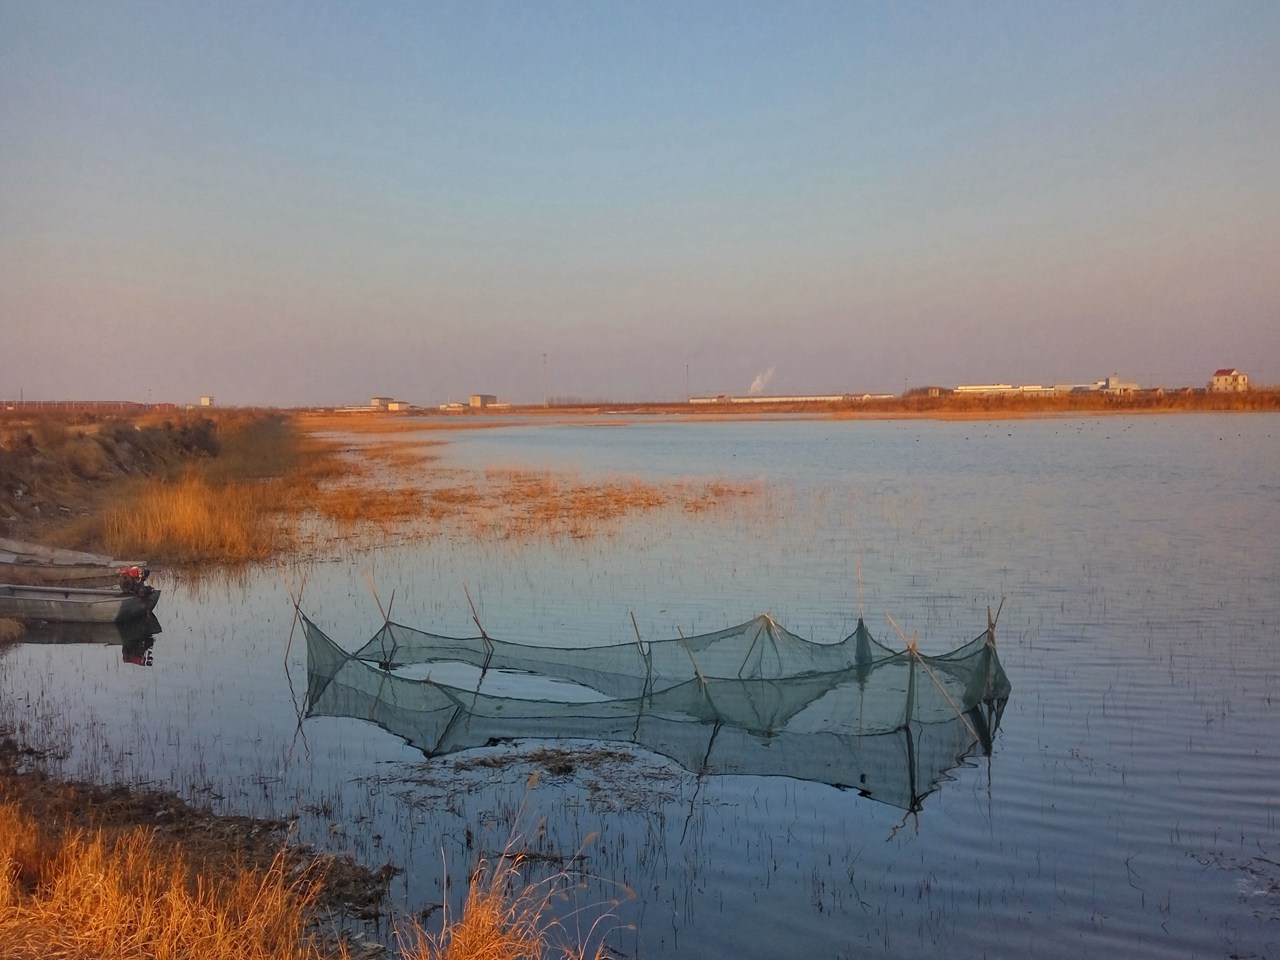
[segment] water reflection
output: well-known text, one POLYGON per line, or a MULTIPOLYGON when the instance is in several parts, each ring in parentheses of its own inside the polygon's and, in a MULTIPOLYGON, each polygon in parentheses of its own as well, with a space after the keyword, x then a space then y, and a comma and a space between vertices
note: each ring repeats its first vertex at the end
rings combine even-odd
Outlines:
POLYGON ((372 722, 433 757, 510 741, 567 740, 630 745, 667 757, 694 774, 772 776, 826 783, 915 813, 953 767, 978 750, 987 756, 1011 687, 996 653, 993 624, 975 639, 941 656, 924 656, 912 644, 899 652, 877 642, 860 619, 856 631, 838 644, 813 644, 764 616, 711 634, 659 641, 573 648, 515 643, 487 637, 451 638, 389 622, 356 653, 347 653, 305 616, 309 683, 304 717, 351 717, 372 722))
POLYGON ((154 666, 153 649, 156 635, 162 632, 161 624, 153 613, 148 613, 145 617, 117 623, 36 622, 27 625, 18 639, 22 643, 45 644, 68 644, 75 643, 117 645, 121 647, 123 662, 140 666, 154 666))

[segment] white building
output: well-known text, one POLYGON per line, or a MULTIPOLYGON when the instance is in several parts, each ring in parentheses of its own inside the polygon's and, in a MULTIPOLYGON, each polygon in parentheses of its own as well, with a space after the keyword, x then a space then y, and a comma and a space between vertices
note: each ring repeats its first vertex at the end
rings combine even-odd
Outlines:
POLYGON ((1096 382, 1094 389, 1106 394, 1117 395, 1131 395, 1140 389, 1139 383, 1124 381, 1113 375, 1096 382))
POLYGON ((1246 392, 1249 388, 1248 376, 1234 368, 1222 368, 1217 370, 1208 386, 1209 392, 1246 392))

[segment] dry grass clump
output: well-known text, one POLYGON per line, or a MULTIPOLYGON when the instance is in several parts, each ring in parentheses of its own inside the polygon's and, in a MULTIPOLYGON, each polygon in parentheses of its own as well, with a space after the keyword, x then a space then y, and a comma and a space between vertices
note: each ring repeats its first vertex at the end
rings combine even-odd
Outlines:
POLYGON ((430 515, 426 496, 420 484, 394 483, 393 478, 416 474, 432 455, 421 448, 438 446, 438 441, 388 441, 360 446, 344 459, 342 483, 320 484, 315 491, 314 508, 322 516, 346 526, 364 523, 385 527, 430 515))
POLYGON ((200 472, 192 472, 175 482, 152 481, 139 490, 136 502, 111 504, 100 518, 100 538, 117 554, 160 556, 172 562, 238 562, 267 559, 287 544, 287 529, 273 518, 279 507, 278 491, 268 486, 236 483, 214 484, 200 472))
POLYGON ((743 484, 733 484, 712 481, 698 486, 687 486, 683 488, 681 498, 684 509, 690 513, 700 513, 717 507, 729 500, 750 496, 758 490, 755 486, 743 484))
POLYGON ((12 642, 22 635, 24 631, 24 626, 20 621, 4 618, 0 618, 0 643, 12 642))
POLYGON ((166 469, 150 472, 146 477, 117 482, 112 497, 102 508, 61 531, 58 540, 75 546, 97 548, 114 555, 142 556, 167 563, 241 563, 268 559, 293 546, 295 525, 290 521, 313 509, 323 485, 346 472, 337 443, 300 434, 286 417, 255 412, 228 414, 216 421, 204 421, 179 433, 200 449, 216 449, 216 455, 188 457, 166 469))
POLYGON ((316 870, 290 871, 287 854, 280 852, 266 870, 234 869, 218 874, 194 875, 178 847, 159 845, 145 829, 137 828, 112 837, 99 832, 61 835, 49 832, 15 804, 0 802, 0 939, 7 960, 132 960, 143 957, 167 960, 315 960, 348 956, 342 945, 323 945, 307 927, 307 916, 321 888, 316 870))
POLYGON ((425 511, 425 496, 420 489, 409 487, 393 489, 354 486, 345 486, 321 491, 315 505, 321 515, 343 524, 372 523, 384 526, 422 516, 425 511))
POLYGON ((367 444, 361 447, 361 455, 368 460, 385 462, 395 470, 410 470, 420 467, 424 461, 438 458, 444 441, 436 439, 396 439, 367 444))
MULTIPOLYGON (((576 539, 606 534, 625 516, 675 506, 692 514, 707 511, 733 498, 751 495, 752 487, 718 482, 683 481, 665 484, 655 484, 636 478, 613 478, 595 482, 583 482, 568 474, 507 469, 491 469, 485 472, 486 487, 484 495, 475 494, 464 504, 474 512, 489 511, 489 524, 517 537, 567 535, 576 539)), ((433 491, 434 498, 442 491, 433 491)))
MULTIPOLYGON (((321 937, 312 922, 320 914, 330 867, 323 860, 301 860, 284 848, 257 868, 240 862, 188 860, 183 842, 164 838, 146 827, 70 827, 55 814, 37 821, 21 804, 4 798, 0 807, 0 956, 14 960, 351 960, 350 950, 338 937, 321 937)), ((568 929, 562 908, 568 904, 573 880, 563 870, 539 881, 524 881, 520 871, 534 859, 509 846, 491 861, 482 862, 471 878, 464 907, 455 917, 446 910, 439 930, 429 931, 416 920, 406 920, 397 933, 404 960, 540 960, 552 957, 598 960, 607 955, 602 939, 609 912, 595 918, 586 931, 568 929)), ((569 919, 580 914, 570 904, 569 919)))
MULTIPOLYGON (((385 531, 393 526, 409 537, 428 537, 462 529, 471 536, 525 539, 565 536, 580 539, 610 534, 625 516, 669 507, 693 514, 708 511, 730 499, 752 494, 754 487, 720 481, 654 483, 627 477, 585 482, 568 472, 495 467, 480 471, 435 465, 441 440, 403 436, 344 445, 340 459, 345 472, 339 483, 317 482, 310 503, 320 517, 340 524, 346 537, 360 524, 385 531)), ((327 418, 301 416, 294 421, 300 429, 311 430, 323 426, 353 432, 395 433, 439 429, 442 424, 358 416, 327 418)), ((447 424, 452 429, 483 426, 468 420, 466 424, 447 424)))
POLYGON ((565 899, 569 878, 563 871, 541 882, 526 882, 520 874, 527 858, 509 848, 493 861, 482 861, 470 880, 467 897, 460 917, 451 917, 446 910, 441 931, 429 932, 414 920, 398 933, 403 960, 539 960, 546 957, 560 957, 566 960, 600 960, 609 954, 600 936, 603 917, 596 920, 587 932, 585 945, 560 920, 552 919, 553 902, 565 899))

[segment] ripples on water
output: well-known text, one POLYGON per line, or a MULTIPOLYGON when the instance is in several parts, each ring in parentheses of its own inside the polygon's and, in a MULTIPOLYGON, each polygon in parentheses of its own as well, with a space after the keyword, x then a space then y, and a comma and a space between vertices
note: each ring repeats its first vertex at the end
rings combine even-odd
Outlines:
POLYGON ((461 535, 359 555, 342 549, 307 568, 303 609, 350 650, 382 622, 369 579, 397 620, 447 633, 474 633, 465 585, 489 634, 535 641, 578 637, 600 642, 707 632, 767 611, 792 631, 823 642, 851 632, 862 606, 878 639, 898 643, 885 612, 932 654, 976 636, 1003 597, 999 651, 1014 688, 990 759, 965 759, 913 815, 829 786, 780 778, 695 776, 652 754, 624 763, 602 757, 526 782, 537 764, 466 765, 456 756, 429 761, 374 725, 329 717, 297 722, 307 669, 284 580, 274 568, 224 586, 168 582, 150 668, 125 662, 118 646, 25 644, 0 656, 0 709, 64 752, 69 775, 164 784, 221 809, 260 814, 299 813, 302 836, 368 861, 405 866, 391 890, 413 910, 443 900, 445 877, 464 878, 480 853, 500 848, 516 828, 552 858, 582 852, 587 904, 630 890, 611 941, 623 954, 654 957, 901 956, 1280 956, 1280 749, 1276 749, 1280 611, 1280 417, 1260 414, 953 423, 808 421, 731 423, 634 422, 613 429, 567 424, 480 431, 447 448, 453 465, 571 468, 586 476, 758 480, 761 492, 712 515, 633 518, 604 539, 476 542, 461 535))

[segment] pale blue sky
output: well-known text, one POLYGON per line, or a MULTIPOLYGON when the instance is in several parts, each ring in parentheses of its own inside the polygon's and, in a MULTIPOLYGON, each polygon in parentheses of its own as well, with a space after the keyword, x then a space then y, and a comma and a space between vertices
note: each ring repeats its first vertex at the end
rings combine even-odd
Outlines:
POLYGON ((1280 2, 1126 3, 217 3, 0 0, 0 397, 192 400, 208 392, 227 404, 307 405, 361 402, 377 393, 429 405, 483 391, 522 403, 555 397, 669 400, 700 393, 744 393, 767 370, 767 393, 897 392, 928 383, 1089 381, 1112 373, 1147 384, 1203 384, 1218 366, 1238 366, 1263 383, 1280 384, 1280 2))

